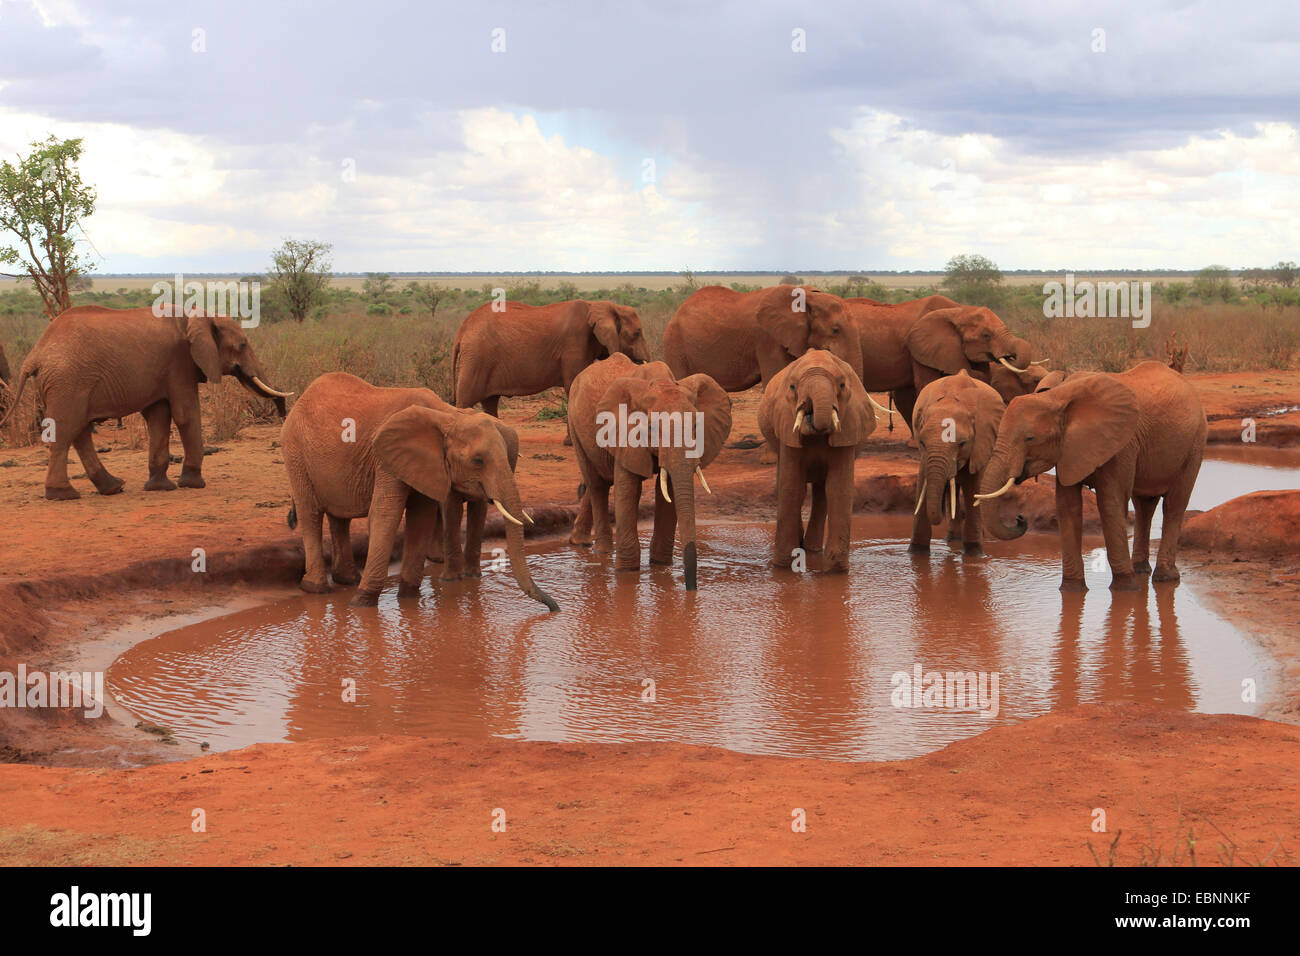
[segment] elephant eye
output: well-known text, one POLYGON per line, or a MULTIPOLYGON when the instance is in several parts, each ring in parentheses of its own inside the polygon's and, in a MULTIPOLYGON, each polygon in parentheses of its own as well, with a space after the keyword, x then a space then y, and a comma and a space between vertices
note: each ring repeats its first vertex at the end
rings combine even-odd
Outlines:
POLYGON ((473 462, 475 465, 482 466, 486 463, 482 456, 474 456, 473 462))

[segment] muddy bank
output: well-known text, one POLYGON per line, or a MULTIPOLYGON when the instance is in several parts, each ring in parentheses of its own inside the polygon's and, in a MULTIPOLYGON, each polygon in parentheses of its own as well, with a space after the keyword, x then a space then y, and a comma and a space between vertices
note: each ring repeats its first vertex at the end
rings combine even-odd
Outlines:
POLYGON ((377 737, 256 746, 230 753, 130 771, 54 769, 19 765, 0 766, 0 852, 10 864, 110 864, 305 865, 708 864, 1072 865, 1167 863, 1208 865, 1300 862, 1300 764, 1294 759, 1300 728, 1248 718, 1200 715, 1129 705, 1084 707, 993 730, 925 757, 899 763, 849 763, 742 755, 719 749, 660 744, 579 746, 501 741, 471 743, 408 737, 377 737), (207 833, 191 832, 192 811, 206 813, 207 833), (1090 830, 1096 809, 1105 811, 1107 833, 1090 830), (505 832, 492 832, 493 819, 505 819, 505 832))

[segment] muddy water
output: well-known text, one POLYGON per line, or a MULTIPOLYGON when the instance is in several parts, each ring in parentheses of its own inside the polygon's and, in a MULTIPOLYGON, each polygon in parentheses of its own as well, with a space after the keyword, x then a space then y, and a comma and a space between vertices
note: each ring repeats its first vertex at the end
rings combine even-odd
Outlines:
POLYGON ((373 610, 348 608, 349 593, 297 597, 169 633, 138 645, 117 660, 108 673, 111 691, 133 714, 172 727, 178 736, 224 749, 258 742, 386 732, 467 738, 490 736, 551 741, 679 741, 749 752, 851 759, 893 759, 917 755, 996 726, 1083 702, 1135 700, 1200 711, 1252 713, 1274 693, 1269 665, 1231 625, 1206 609, 1190 586, 1157 585, 1137 594, 1110 594, 1107 573, 1090 571, 1087 595, 1060 595, 1056 536, 1038 535, 990 547, 993 559, 962 559, 938 540, 928 560, 907 554, 908 518, 857 519, 851 575, 779 573, 767 567, 770 525, 715 525, 702 529, 699 592, 683 591, 680 568, 617 575, 608 562, 557 541, 532 549, 533 573, 563 606, 554 616, 519 596, 506 573, 449 585, 427 580, 420 598, 399 602, 391 588, 373 610), (931 671, 998 674, 997 716, 949 706, 894 706, 927 702, 897 691, 895 674, 912 677, 919 664, 923 683, 931 671), (1241 702, 1242 680, 1259 683, 1259 705, 1241 702), (343 700, 346 681, 355 681, 356 702, 343 700))

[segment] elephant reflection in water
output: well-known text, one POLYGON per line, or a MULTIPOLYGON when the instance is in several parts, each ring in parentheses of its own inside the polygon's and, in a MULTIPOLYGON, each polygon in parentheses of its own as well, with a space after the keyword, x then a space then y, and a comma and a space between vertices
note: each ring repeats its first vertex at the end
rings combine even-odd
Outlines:
POLYGON ((1175 604, 1177 588, 1169 584, 1145 586, 1137 592, 1116 592, 1110 595, 1100 641, 1094 653, 1101 656, 1095 666, 1098 680, 1095 694, 1083 691, 1082 671, 1088 666, 1089 651, 1085 646, 1094 635, 1084 627, 1085 592, 1062 592, 1062 609, 1058 637, 1059 657, 1057 662, 1054 699, 1056 708, 1069 708, 1086 702, 1145 701, 1190 711, 1195 705, 1187 656, 1181 638, 1175 604), (1151 620, 1150 602, 1153 589, 1157 616, 1155 628, 1151 620))

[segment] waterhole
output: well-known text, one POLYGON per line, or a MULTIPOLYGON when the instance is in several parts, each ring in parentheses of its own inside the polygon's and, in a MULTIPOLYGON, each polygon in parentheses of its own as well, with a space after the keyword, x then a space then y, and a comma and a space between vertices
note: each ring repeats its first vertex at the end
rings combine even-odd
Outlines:
POLYGON ((910 518, 864 516, 855 520, 851 573, 840 576, 769 569, 770 525, 715 524, 701 528, 699 591, 684 591, 680 566, 616 574, 610 561, 557 541, 529 547, 532 573, 562 605, 557 615, 521 596, 506 572, 449 584, 427 580, 419 597, 398 601, 391 581, 376 609, 349 608, 350 588, 325 596, 301 595, 164 634, 135 646, 112 665, 107 681, 118 702, 138 717, 171 727, 177 736, 222 750, 260 742, 376 733, 585 742, 674 741, 759 753, 855 760, 908 758, 997 726, 1085 702, 1144 701, 1190 711, 1253 713, 1274 694, 1269 661, 1230 623, 1206 608, 1192 586, 1152 585, 1137 593, 1109 593, 1109 571, 1089 569, 1087 594, 1060 594, 1057 538, 1031 534, 1014 543, 992 543, 987 559, 965 559, 937 539, 929 559, 907 553, 910 518), (973 675, 974 682, 946 691, 948 672, 973 675), (1244 680, 1255 681, 1258 702, 1242 702, 1244 680), (966 686, 983 688, 984 700, 962 697, 966 686), (920 690, 907 686, 920 670, 920 690))

